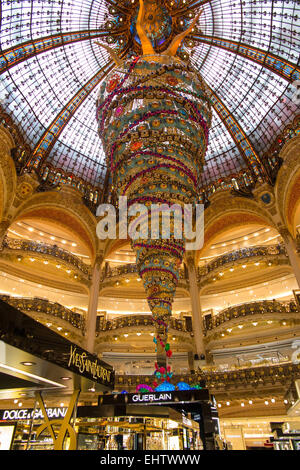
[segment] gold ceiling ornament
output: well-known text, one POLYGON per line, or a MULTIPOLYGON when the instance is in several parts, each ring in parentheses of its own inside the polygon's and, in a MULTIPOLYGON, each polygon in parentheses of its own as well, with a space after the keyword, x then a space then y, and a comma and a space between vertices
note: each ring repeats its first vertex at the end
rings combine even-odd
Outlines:
POLYGON ((53 440, 54 450, 64 450, 63 446, 67 433, 69 434, 70 442, 68 450, 76 450, 77 444, 77 436, 75 431, 73 427, 70 422, 71 419, 80 394, 80 390, 75 390, 72 395, 70 401, 65 417, 62 419, 49 420, 43 399, 39 391, 36 394, 36 399, 39 405, 43 415, 45 422, 39 426, 36 432, 36 436, 39 437, 47 428, 53 440), (57 434, 53 428, 53 426, 60 426, 57 434))
POLYGON ((110 47, 103 43, 99 43, 98 41, 94 41, 94 43, 98 45, 98 46, 103 48, 106 49, 109 53, 112 59, 117 66, 120 66, 122 63, 122 61, 118 56, 114 50, 110 47))
MULTIPOLYGON (((108 34, 105 40, 108 44, 96 41, 94 43, 106 49, 117 66, 124 62, 120 57, 129 57, 133 54, 140 56, 157 56, 159 54, 169 56, 181 55, 185 61, 188 57, 188 53, 178 52, 179 47, 186 36, 197 31, 201 31, 197 27, 197 22, 203 11, 199 12, 199 6, 193 2, 185 2, 181 4, 164 0, 151 0, 133 1, 130 6, 125 0, 123 0, 108 8, 107 19, 105 26, 108 34), (195 18, 190 25, 191 18, 195 18)), ((189 49, 194 46, 194 42, 191 37, 190 40, 184 45, 189 49)))
MULTIPOLYGON (((145 17, 145 13, 144 0, 139 0, 140 4, 140 7, 137 19, 136 26, 137 32, 141 41, 143 56, 152 55, 156 55, 156 53, 149 38, 148 37, 144 27, 145 17)), ((175 36, 172 41, 168 48, 162 54, 170 56, 175 56, 180 45, 182 41, 192 30, 197 22, 203 11, 203 9, 195 18, 189 27, 184 31, 175 36)))

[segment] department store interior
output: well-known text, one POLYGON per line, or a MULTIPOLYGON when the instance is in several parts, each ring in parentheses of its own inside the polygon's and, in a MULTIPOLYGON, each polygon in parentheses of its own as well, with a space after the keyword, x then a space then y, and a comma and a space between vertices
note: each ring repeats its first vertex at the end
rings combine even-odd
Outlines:
MULTIPOLYGON (((134 450, 300 450, 300 123, 299 2, 216 0, 39 0, 2 2, 0 89, 0 447, 15 450, 56 449, 50 429, 41 431, 44 405, 56 419, 64 417, 81 380, 80 394, 76 398, 77 413, 72 422, 77 438, 77 449, 134 450), (146 240, 142 248, 128 237, 100 239, 97 234, 99 204, 109 204, 117 208, 119 195, 127 195, 129 201, 166 200, 202 204, 204 221, 202 246, 179 255, 174 242, 146 240), (88 378, 87 368, 83 373, 75 359, 75 350, 91 358, 108 373, 88 378), (59 352, 70 346, 73 355, 64 363, 55 352, 55 343, 59 352)), ((63 448, 73 448, 71 430, 63 448)))

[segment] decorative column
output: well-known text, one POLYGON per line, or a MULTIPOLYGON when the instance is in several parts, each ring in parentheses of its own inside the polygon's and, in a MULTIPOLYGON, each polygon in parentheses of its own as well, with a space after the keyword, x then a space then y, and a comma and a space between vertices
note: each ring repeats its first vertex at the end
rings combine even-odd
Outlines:
POLYGON ((10 225, 10 221, 6 219, 3 219, 0 223, 0 248, 1 248, 3 241, 3 240, 7 233, 7 231, 10 225))
POLYGON ((300 257, 297 251, 297 245, 296 241, 292 236, 287 228, 284 228, 279 230, 280 235, 282 236, 287 254, 295 276, 298 284, 299 289, 300 287, 300 257))
POLYGON ((102 256, 97 256, 93 268, 92 277, 92 281, 89 293, 89 300, 87 316, 86 325, 86 348, 90 353, 94 354, 94 348, 96 332, 96 328, 97 312, 99 292, 101 267, 102 266, 103 258, 102 256))
POLYGON ((198 287, 197 282, 197 278, 195 265, 193 257, 187 257, 187 264, 189 280, 189 285, 191 302, 192 310, 192 317, 194 338, 196 347, 196 352, 200 360, 200 356, 205 355, 205 348, 203 339, 204 337, 203 330, 203 326, 200 301, 198 287))

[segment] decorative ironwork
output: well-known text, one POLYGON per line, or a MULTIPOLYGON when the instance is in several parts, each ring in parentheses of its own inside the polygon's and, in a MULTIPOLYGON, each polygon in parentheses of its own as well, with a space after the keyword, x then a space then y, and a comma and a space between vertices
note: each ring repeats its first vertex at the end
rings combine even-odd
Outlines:
POLYGON ((211 330, 231 320, 238 318, 249 317, 249 316, 258 315, 284 313, 290 314, 295 313, 300 314, 300 312, 295 302, 293 301, 287 302, 271 301, 263 300, 265 301, 254 302, 233 306, 226 309, 213 316, 209 319, 204 321, 204 328, 206 331, 211 330))
POLYGON ((242 248, 218 257, 214 259, 206 265, 198 268, 198 279, 200 282, 203 277, 224 266, 232 264, 239 261, 243 261, 247 259, 254 258, 266 257, 271 259, 280 255, 287 257, 284 245, 279 243, 277 245, 257 246, 246 248, 242 248))
POLYGON ((221 48, 239 55, 248 59, 269 69, 281 77, 291 82, 300 78, 300 67, 271 53, 270 51, 265 51, 261 49, 245 44, 228 39, 209 36, 194 33, 192 36, 196 43, 200 43, 207 44, 221 48))
MULTIPOLYGON (((194 383, 198 383, 202 380, 204 380, 208 389, 215 394, 224 392, 230 389, 234 390, 247 386, 247 390, 255 390, 257 393, 257 388, 269 385, 278 385, 281 387, 288 387, 292 380, 300 377, 300 364, 293 364, 289 362, 288 363, 276 364, 268 366, 257 366, 253 367, 237 368, 233 370, 221 371, 208 371, 202 370, 195 374, 183 375, 174 375, 173 379, 175 383, 182 381, 190 384, 194 383)), ((121 389, 135 390, 137 385, 150 382, 152 376, 142 375, 116 375, 115 382, 116 388, 121 389)))
POLYGON ((69 252, 55 245, 49 245, 32 241, 30 241, 5 237, 2 244, 2 250, 6 249, 13 250, 16 252, 21 251, 32 253, 43 256, 46 255, 57 258, 61 261, 63 261, 69 264, 78 269, 81 273, 90 278, 91 274, 91 267, 83 262, 81 259, 69 252))
POLYGON ((34 312, 43 314, 51 316, 58 318, 67 322, 75 328, 84 331, 85 329, 85 320, 84 316, 69 309, 56 302, 52 302, 46 299, 39 298, 13 297, 8 296, 10 295, 5 295, 1 294, 0 299, 1 299, 24 313, 29 312, 34 312))
MULTIPOLYGON (((138 314, 140 315, 124 315, 120 317, 109 320, 103 320, 98 323, 97 333, 114 330, 139 326, 139 327, 148 326, 153 326, 153 322, 150 315, 138 314)), ((185 320, 182 320, 171 317, 169 323, 169 328, 172 329, 183 332, 192 332, 190 325, 186 325, 185 320)))

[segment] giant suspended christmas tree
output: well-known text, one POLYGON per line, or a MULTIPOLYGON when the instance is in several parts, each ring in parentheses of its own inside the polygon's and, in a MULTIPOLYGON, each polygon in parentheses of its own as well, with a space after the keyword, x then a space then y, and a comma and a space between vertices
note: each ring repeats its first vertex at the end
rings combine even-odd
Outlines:
MULTIPOLYGON (((126 196, 128 201, 128 209, 135 204, 142 204, 149 208, 154 204, 176 205, 183 209, 184 205, 197 201, 198 180, 201 173, 208 141, 208 131, 211 121, 211 111, 210 102, 205 93, 205 83, 191 65, 183 61, 175 55, 182 40, 191 30, 196 20, 192 23, 188 29, 174 38, 166 50, 159 54, 156 53, 144 27, 145 10, 143 1, 140 0, 140 6, 136 22, 136 30, 141 42, 143 55, 122 61, 118 60, 116 66, 102 84, 97 103, 97 117, 99 128, 99 135, 102 140, 116 196, 126 196)), ((159 216, 159 230, 155 232, 151 228, 150 215, 141 214, 135 216, 137 224, 143 222, 149 230, 146 238, 138 238, 131 241, 136 257, 137 268, 145 289, 156 330, 157 365, 166 367, 166 357, 172 354, 167 340, 168 322, 172 312, 172 306, 179 277, 179 270, 185 251, 185 240, 176 231, 178 227, 175 218, 171 218, 170 231, 167 239, 163 231, 163 211, 159 216)))

